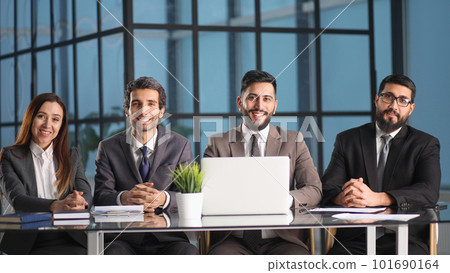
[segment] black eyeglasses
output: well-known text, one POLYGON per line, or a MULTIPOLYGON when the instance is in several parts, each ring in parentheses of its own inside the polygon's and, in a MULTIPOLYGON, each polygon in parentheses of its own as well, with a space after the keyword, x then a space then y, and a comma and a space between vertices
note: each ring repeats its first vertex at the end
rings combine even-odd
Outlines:
POLYGON ((397 104, 402 107, 406 107, 410 104, 414 103, 413 101, 403 97, 396 97, 389 93, 380 93, 379 96, 381 96, 382 101, 386 103, 391 104, 395 101, 393 100, 397 100, 397 104))

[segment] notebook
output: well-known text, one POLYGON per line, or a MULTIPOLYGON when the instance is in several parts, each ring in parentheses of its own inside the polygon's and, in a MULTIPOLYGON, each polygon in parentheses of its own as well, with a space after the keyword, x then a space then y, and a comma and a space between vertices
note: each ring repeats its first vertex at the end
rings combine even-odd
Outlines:
POLYGON ((249 215, 272 214, 288 214, 293 200, 289 192, 289 158, 285 156, 283 157, 232 157, 210 158, 203 158, 201 162, 201 166, 204 173, 204 179, 202 187, 202 191, 204 196, 202 215, 249 215))

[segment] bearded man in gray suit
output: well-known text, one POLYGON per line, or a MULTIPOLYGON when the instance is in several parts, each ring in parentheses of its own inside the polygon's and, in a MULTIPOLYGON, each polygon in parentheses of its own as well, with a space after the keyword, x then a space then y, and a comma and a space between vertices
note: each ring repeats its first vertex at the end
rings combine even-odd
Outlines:
MULTIPOLYGON (((127 84, 124 100, 124 106, 127 122, 131 123, 131 127, 126 130, 100 142, 96 162, 94 205, 144 205, 146 213, 158 213, 162 211, 177 212, 177 205, 175 195, 177 189, 169 175, 180 163, 191 163, 193 160, 190 141, 184 137, 168 130, 158 124, 164 113, 166 105, 166 96, 164 88, 154 79, 149 77, 142 77, 127 84)), ((190 244, 185 234, 181 232, 172 232, 168 233, 123 234, 118 237, 108 238, 111 242, 106 244, 105 254, 198 254, 197 248, 190 244)), ((167 217, 163 220, 170 221, 167 217)))
MULTIPOLYGON (((241 95, 236 99, 239 110, 243 115, 243 124, 223 134, 211 136, 204 154, 205 157, 233 157, 256 156, 290 156, 290 193, 293 198, 292 207, 316 206, 320 201, 322 193, 321 182, 307 147, 300 132, 288 131, 270 124, 271 117, 275 114, 278 102, 276 98, 276 79, 267 72, 257 70, 247 71, 242 80, 241 95), (254 155, 254 145, 258 146, 258 154, 254 155)), ((305 243, 308 234, 303 230, 264 230, 257 234, 256 243, 254 239, 255 233, 247 236, 249 232, 237 231, 211 232, 211 249, 210 254, 266 254, 270 255, 303 254, 309 254, 309 250, 305 243), (251 242, 246 237, 252 237, 251 242)))

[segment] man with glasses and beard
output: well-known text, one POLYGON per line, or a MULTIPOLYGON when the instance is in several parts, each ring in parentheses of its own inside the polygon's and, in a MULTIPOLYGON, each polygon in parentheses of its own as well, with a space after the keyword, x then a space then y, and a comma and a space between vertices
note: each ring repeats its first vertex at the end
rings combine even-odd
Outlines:
MULTIPOLYGON (((278 102, 276 98, 276 79, 267 72, 257 70, 247 71, 242 80, 241 87, 241 94, 237 99, 238 107, 243 116, 243 124, 225 133, 211 136, 208 144, 204 153, 205 157, 285 156, 290 156, 290 193, 293 198, 292 206, 297 209, 306 206, 315 206, 321 201, 321 185, 319 177, 307 147, 300 132, 288 131, 270 124, 271 117, 275 114, 278 102)), ((301 254, 310 254, 305 242, 307 233, 303 230, 259 230, 257 231, 235 231, 211 232, 211 249, 209 254, 266 254, 270 255, 301 254)), ((232 195, 229 202, 233 202, 232 195)))
MULTIPOLYGON (((341 205, 345 207, 364 207, 387 206, 396 207, 400 210, 433 206, 438 201, 441 176, 440 165, 440 145, 438 139, 405 124, 415 108, 414 100, 416 92, 416 88, 412 80, 403 75, 390 75, 381 82, 378 93, 375 98, 376 112, 376 122, 369 123, 362 126, 345 131, 337 135, 330 163, 322 178, 324 197, 322 201, 323 205, 341 205)), ((337 231, 335 244, 328 254, 366 254, 366 235, 364 229, 350 229, 344 228, 337 231)), ((428 254, 428 226, 414 225, 409 228, 409 254, 428 254)), ((389 255, 395 253, 396 234, 388 229, 377 228, 377 254, 389 255)))

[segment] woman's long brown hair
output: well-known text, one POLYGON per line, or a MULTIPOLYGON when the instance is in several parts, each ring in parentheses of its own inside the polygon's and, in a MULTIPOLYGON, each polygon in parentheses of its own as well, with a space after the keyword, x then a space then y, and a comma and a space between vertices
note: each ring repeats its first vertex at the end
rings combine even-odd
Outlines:
POLYGON ((57 159, 58 167, 56 174, 57 181, 56 181, 58 200, 66 191, 70 191, 74 188, 70 181, 72 168, 72 164, 68 144, 68 122, 66 108, 63 102, 57 95, 50 93, 46 93, 36 96, 30 103, 23 119, 20 132, 13 146, 9 147, 5 149, 21 148, 29 152, 29 147, 32 136, 31 128, 33 121, 41 107, 46 102, 57 102, 63 110, 63 118, 61 126, 57 136, 53 141, 53 152, 57 159))

